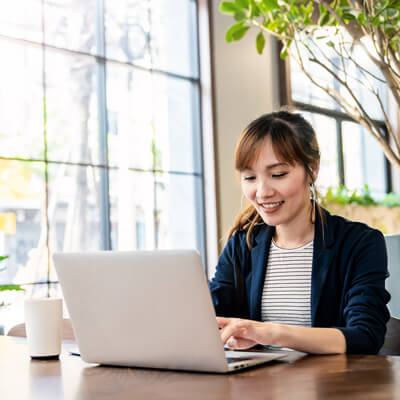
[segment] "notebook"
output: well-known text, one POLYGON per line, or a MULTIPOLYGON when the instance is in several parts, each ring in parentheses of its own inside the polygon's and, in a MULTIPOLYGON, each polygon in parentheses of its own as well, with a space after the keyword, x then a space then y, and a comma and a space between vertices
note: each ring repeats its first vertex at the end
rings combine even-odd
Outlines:
POLYGON ((265 363, 286 356, 281 352, 242 352, 225 350, 221 341, 215 313, 200 255, 194 250, 135 251, 131 252, 107 251, 76 253, 58 253, 53 256, 55 266, 82 359, 87 362, 123 366, 225 373, 265 363))

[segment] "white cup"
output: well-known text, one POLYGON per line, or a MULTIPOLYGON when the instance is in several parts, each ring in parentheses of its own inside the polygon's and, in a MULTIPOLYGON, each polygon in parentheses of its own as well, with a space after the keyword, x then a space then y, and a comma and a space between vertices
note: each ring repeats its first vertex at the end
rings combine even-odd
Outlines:
POLYGON ((41 298, 33 299, 26 299, 24 304, 25 314, 25 323, 29 354, 33 358, 49 359, 58 357, 61 351, 62 329, 62 315, 63 311, 61 298, 41 298))

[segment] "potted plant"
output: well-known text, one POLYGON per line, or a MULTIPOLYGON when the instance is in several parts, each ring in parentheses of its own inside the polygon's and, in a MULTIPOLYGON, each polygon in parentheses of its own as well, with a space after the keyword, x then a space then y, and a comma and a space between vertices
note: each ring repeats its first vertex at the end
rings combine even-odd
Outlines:
POLYGON ((377 200, 372 197, 369 187, 366 184, 362 190, 350 190, 345 186, 340 186, 334 189, 330 188, 321 199, 321 205, 328 209, 332 213, 342 216, 351 220, 363 222, 371 226, 380 230, 385 234, 400 234, 400 194, 388 193, 382 200, 377 200))

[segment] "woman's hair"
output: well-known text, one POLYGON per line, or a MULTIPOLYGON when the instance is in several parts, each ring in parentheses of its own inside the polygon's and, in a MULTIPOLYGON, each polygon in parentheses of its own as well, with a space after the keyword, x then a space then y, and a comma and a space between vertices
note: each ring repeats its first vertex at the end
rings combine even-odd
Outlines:
MULTIPOLYGON (((303 166, 308 177, 314 182, 313 170, 318 166, 320 158, 320 152, 315 132, 310 123, 306 121, 302 115, 285 111, 280 111, 266 114, 253 121, 245 128, 238 141, 235 154, 235 169, 240 172, 251 167, 253 163, 257 158, 260 152, 263 141, 268 136, 270 136, 273 148, 275 153, 279 159, 293 165, 297 163, 303 166)), ((251 248, 251 234, 255 226, 263 222, 261 217, 253 206, 254 205, 250 205, 237 215, 234 224, 228 234, 228 240, 236 231, 243 230, 247 230, 246 241, 249 248, 251 248)), ((322 220, 323 215, 318 202, 318 194, 315 190, 315 208, 322 220)), ((314 218, 311 214, 310 218, 314 218)))

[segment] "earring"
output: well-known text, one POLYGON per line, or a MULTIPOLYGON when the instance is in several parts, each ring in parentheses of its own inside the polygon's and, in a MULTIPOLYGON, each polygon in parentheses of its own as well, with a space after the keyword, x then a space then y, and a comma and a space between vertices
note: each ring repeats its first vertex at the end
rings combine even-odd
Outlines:
POLYGON ((316 206, 316 195, 315 186, 313 182, 311 182, 310 185, 310 200, 312 201, 313 205, 313 211, 312 220, 314 223, 315 218, 316 206))
POLYGON ((311 182, 309 187, 310 191, 310 200, 314 202, 315 202, 316 196, 315 191, 315 187, 313 182, 311 182))

